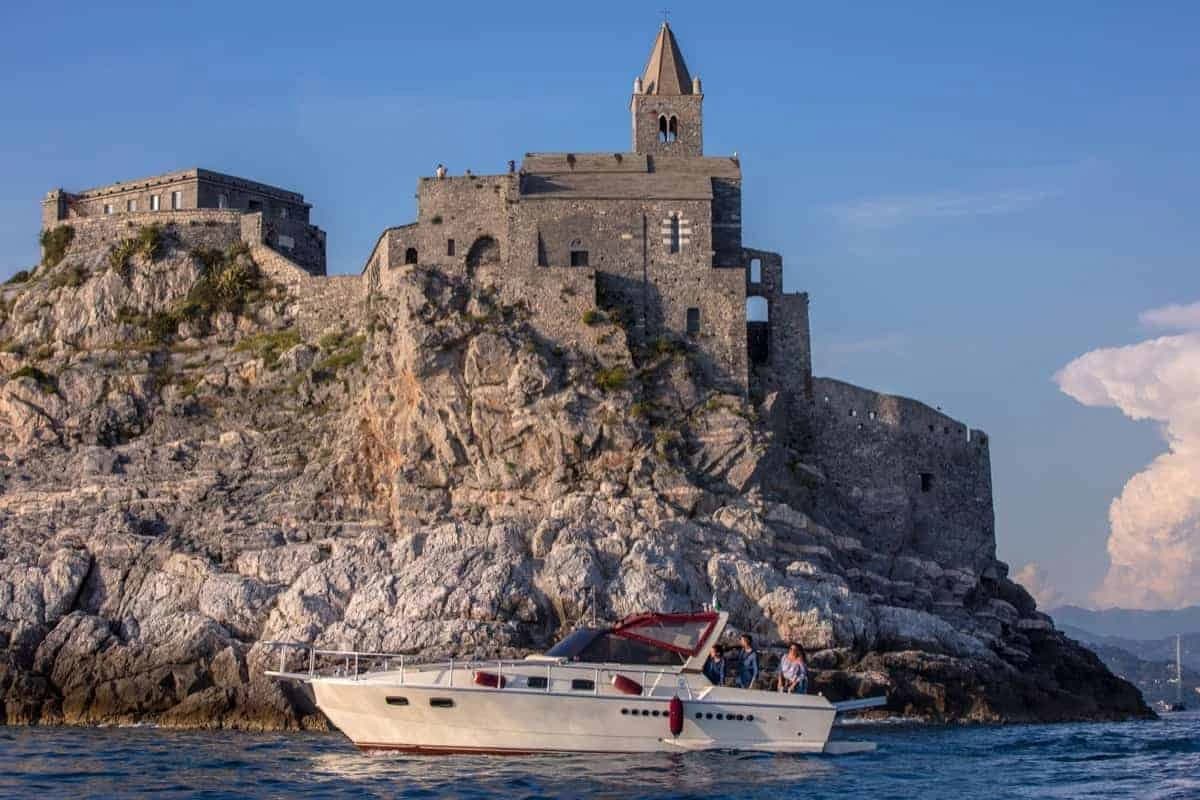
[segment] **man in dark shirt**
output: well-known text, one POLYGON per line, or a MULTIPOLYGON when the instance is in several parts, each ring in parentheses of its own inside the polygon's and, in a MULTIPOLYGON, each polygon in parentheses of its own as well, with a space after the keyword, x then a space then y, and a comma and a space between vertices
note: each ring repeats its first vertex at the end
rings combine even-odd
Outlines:
POLYGON ((709 655, 703 667, 703 673, 714 685, 719 686, 724 685, 725 675, 725 662, 723 652, 720 645, 713 645, 709 655))

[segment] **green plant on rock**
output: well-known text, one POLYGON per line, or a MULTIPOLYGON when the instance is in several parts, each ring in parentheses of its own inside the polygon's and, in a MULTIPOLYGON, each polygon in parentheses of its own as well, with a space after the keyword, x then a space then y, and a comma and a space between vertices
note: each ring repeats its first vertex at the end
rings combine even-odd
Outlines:
POLYGON ((624 367, 620 366, 616 366, 609 368, 604 368, 600 369, 596 372, 595 379, 596 386, 602 390, 608 392, 619 391, 625 388, 628 382, 628 374, 624 367))
POLYGON ((48 283, 50 289, 56 289, 65 287, 74 288, 80 287, 88 277, 88 273, 79 264, 72 264, 58 270, 51 274, 48 283))
POLYGON ((281 354, 302 342, 299 333, 294 330, 278 331, 258 334, 247 337, 238 342, 234 348, 235 352, 249 352, 262 359, 268 368, 276 367, 281 354))
POLYGON ((67 225, 61 225, 50 229, 43 230, 40 236, 40 243, 43 249, 43 256, 42 263, 48 267, 53 267, 62 261, 75 235, 74 227, 67 225))
POLYGON ((27 282, 33 275, 27 270, 19 270, 4 283, 11 285, 27 282))
POLYGON ((10 380, 18 380, 24 378, 29 378, 35 381, 41 391, 48 394, 56 392, 58 387, 56 379, 35 366, 27 365, 11 373, 10 380))
POLYGON ((342 369, 360 363, 364 355, 365 336, 362 335, 340 340, 333 352, 317 364, 316 370, 321 380, 326 380, 342 369))
POLYGON ((588 325, 595 325, 605 321, 605 315, 596 309, 587 309, 582 316, 582 321, 588 325))

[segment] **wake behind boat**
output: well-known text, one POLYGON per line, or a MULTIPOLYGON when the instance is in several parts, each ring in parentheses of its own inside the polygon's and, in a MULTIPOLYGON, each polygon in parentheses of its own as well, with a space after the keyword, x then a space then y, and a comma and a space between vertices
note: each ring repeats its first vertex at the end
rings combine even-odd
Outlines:
POLYGON ((706 650, 719 641, 729 615, 721 611, 678 614, 657 613, 632 616, 608 628, 579 628, 544 654, 516 660, 406 664, 403 655, 321 650, 302 644, 269 642, 280 649, 280 668, 267 675, 310 685, 317 707, 360 749, 431 753, 485 753, 506 754, 556 752, 611 753, 723 749, 810 753, 846 753, 873 750, 873 743, 829 741, 830 731, 837 713, 884 705, 882 697, 833 704, 820 695, 790 694, 713 685, 702 673, 706 650), (287 671, 288 654, 303 651, 307 671, 287 671), (331 675, 316 668, 332 659, 338 662, 331 675))

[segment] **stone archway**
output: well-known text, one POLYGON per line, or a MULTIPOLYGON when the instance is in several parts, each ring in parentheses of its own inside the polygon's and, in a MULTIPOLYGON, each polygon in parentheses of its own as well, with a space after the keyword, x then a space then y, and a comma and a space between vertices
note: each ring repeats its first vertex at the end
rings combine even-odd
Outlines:
POLYGON ((474 275, 477 268, 500 263, 500 248, 498 243, 493 237, 485 235, 476 239, 469 249, 466 258, 466 266, 468 275, 474 275))

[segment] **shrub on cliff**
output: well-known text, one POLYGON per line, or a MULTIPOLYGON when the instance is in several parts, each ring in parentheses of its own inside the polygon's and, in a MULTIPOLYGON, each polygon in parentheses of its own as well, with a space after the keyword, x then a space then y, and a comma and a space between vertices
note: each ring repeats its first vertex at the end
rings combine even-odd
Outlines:
POLYGON ((247 337, 238 342, 234 348, 235 352, 250 352, 263 359, 265 365, 269 368, 274 367, 278 362, 280 355, 301 342, 300 334, 294 330, 285 330, 259 334, 247 337))
POLYGON ((626 370, 620 366, 615 366, 598 370, 595 377, 596 386, 606 392, 613 391, 619 391, 625 388, 628 382, 628 375, 626 370))
POLYGON ((73 240, 75 232, 73 227, 69 225, 61 225, 51 229, 45 230, 40 234, 40 242, 44 253, 42 263, 49 268, 58 264, 64 257, 69 246, 73 240))
POLYGON ((57 392, 57 382, 54 378, 36 367, 31 365, 27 365, 15 371, 10 376, 11 381, 26 378, 33 379, 41 390, 46 394, 57 392))
POLYGON ((32 277, 31 273, 26 270, 20 270, 12 276, 6 281, 6 284, 18 284, 26 282, 32 277))
POLYGON ((134 238, 123 240, 112 249, 109 254, 109 265, 112 270, 123 271, 128 265, 128 259, 135 254, 139 254, 148 261, 156 261, 162 256, 165 250, 165 238, 162 227, 158 223, 141 227, 134 238))

